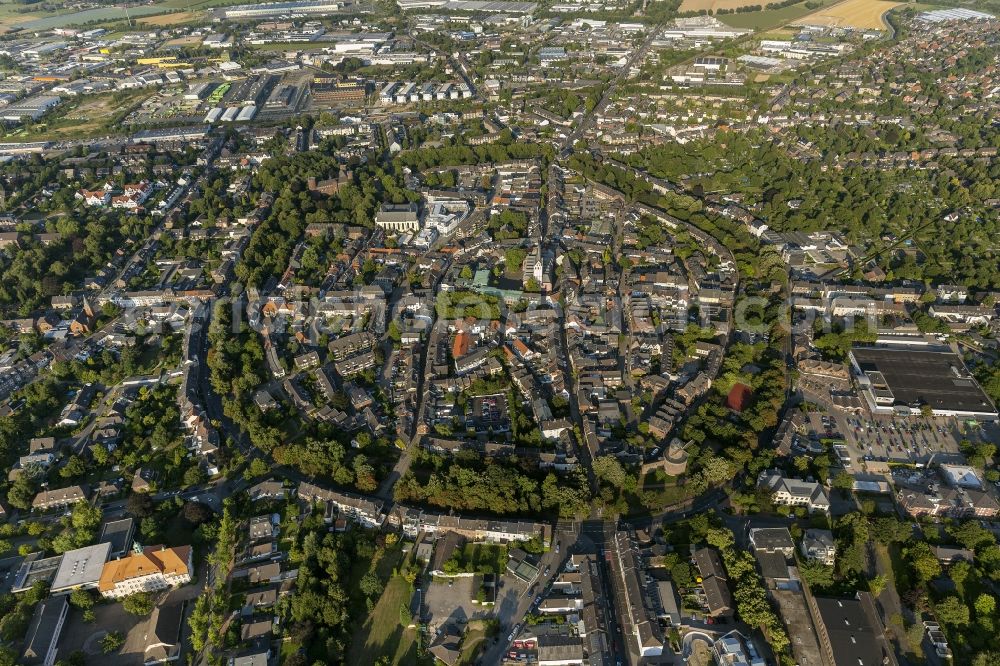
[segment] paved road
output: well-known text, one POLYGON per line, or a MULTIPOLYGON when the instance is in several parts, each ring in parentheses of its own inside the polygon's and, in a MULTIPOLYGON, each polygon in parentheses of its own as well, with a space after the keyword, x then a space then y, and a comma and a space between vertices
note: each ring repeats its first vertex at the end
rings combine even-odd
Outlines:
POLYGON ((484 666, 491 666, 501 663, 511 644, 512 630, 515 625, 523 628, 522 620, 527 613, 535 608, 536 598, 547 593, 553 580, 565 564, 576 542, 577 533, 572 523, 558 523, 556 529, 555 540, 559 545, 559 553, 554 548, 542 555, 539 562, 539 575, 536 580, 529 584, 524 584, 511 577, 505 577, 505 586, 498 596, 495 613, 500 625, 500 632, 476 662, 484 666))
POLYGON ((628 77, 632 67, 641 62, 660 32, 660 26, 656 26, 651 29, 645 42, 637 48, 628 61, 621 69, 619 73, 609 84, 605 89, 601 98, 592 111, 583 117, 575 129, 566 138, 563 142, 563 148, 560 155, 567 158, 572 149, 573 145, 586 131, 592 125, 598 114, 602 113, 610 103, 621 81, 628 77))

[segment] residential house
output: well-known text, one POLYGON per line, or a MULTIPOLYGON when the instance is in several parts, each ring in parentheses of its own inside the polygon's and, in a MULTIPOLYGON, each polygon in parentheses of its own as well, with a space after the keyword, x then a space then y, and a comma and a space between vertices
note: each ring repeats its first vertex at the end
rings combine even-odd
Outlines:
POLYGON ((829 512, 830 502, 825 489, 819 483, 804 481, 792 478, 785 478, 778 472, 764 470, 758 477, 758 487, 769 489, 772 493, 772 500, 776 505, 797 507, 801 506, 806 507, 812 512, 829 512))

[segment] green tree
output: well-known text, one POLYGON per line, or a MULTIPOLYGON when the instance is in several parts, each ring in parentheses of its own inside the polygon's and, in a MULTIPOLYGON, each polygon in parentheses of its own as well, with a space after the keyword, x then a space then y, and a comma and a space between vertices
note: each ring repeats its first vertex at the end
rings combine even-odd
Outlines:
POLYGON ((363 576, 359 583, 359 588, 366 597, 374 599, 380 595, 383 589, 383 586, 379 578, 375 572, 371 571, 363 576))
POLYGON ((84 475, 87 471, 86 466, 81 458, 73 454, 59 471, 59 475, 63 478, 75 478, 84 475))
POLYGON ((90 532, 94 532, 100 524, 102 519, 102 512, 100 508, 89 504, 88 502, 82 501, 74 505, 71 516, 71 524, 74 529, 90 532))
POLYGON ((29 510, 32 506, 32 502, 37 492, 37 487, 35 481, 27 471, 23 471, 15 480, 8 491, 8 500, 10 504, 23 510, 29 510))
POLYGON ((830 588, 835 583, 833 567, 825 564, 817 560, 808 560, 803 562, 799 569, 802 580, 812 587, 825 588, 830 588))
POLYGON ((969 609, 961 600, 954 596, 949 596, 936 605, 935 612, 938 620, 944 624, 950 625, 957 628, 963 627, 968 625, 970 617, 969 609))
POLYGON ((183 476, 183 484, 186 486, 196 486, 204 483, 207 479, 207 475, 200 465, 193 465, 186 470, 183 476))
POLYGON ((592 468, 595 475, 599 480, 603 481, 620 490, 625 487, 628 480, 628 475, 618 459, 612 456, 601 456, 596 458, 593 462, 592 468))
POLYGON ((851 491, 853 487, 854 481, 853 477, 846 471, 841 471, 833 478, 832 486, 838 490, 842 491, 845 495, 851 491))
POLYGON ((985 618, 990 617, 996 612, 996 601, 995 597, 987 593, 982 593, 975 599, 974 606, 977 618, 985 618))
POLYGON ((254 458, 247 467, 243 475, 245 480, 251 480, 257 477, 267 474, 270 468, 261 458, 254 458))
POLYGON ((75 589, 71 594, 69 600, 72 605, 77 608, 84 611, 93 608, 95 601, 90 591, 83 589, 75 589))
POLYGON ((926 542, 917 542, 906 551, 911 564, 919 579, 925 582, 937 577, 941 574, 941 564, 926 542))
POLYGON ((706 542, 724 552, 732 548, 735 542, 732 532, 725 528, 709 528, 706 537, 706 542))
POLYGON ((122 599, 122 606, 125 611, 131 614, 139 616, 145 616, 150 614, 154 608, 155 604, 152 594, 145 592, 139 592, 127 596, 122 599))

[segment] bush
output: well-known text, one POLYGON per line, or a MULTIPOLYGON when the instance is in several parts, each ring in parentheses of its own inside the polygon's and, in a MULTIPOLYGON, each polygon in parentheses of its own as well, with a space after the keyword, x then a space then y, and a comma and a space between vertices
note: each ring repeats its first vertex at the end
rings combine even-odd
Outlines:
POLYGON ((124 643, 124 635, 120 632, 109 632, 100 642, 102 649, 106 655, 118 651, 124 643))

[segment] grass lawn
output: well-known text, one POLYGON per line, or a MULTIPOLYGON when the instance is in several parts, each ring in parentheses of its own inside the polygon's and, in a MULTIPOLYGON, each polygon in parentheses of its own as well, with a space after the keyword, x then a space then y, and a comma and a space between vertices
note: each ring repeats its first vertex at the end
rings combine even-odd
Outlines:
POLYGON ((67 99, 39 121, 31 126, 30 130, 7 134, 4 138, 8 140, 22 133, 27 140, 62 140, 82 138, 93 135, 120 131, 119 121, 133 105, 151 93, 139 90, 124 93, 112 92, 67 99))
POLYGON ((279 662, 283 664, 301 649, 302 645, 296 641, 290 640, 282 640, 279 651, 279 662))
POLYGON ((400 606, 408 606, 412 595, 411 585, 402 577, 397 575, 392 577, 375 607, 362 624, 355 632, 352 640, 347 663, 356 664, 373 664, 382 656, 388 657, 391 664, 411 664, 415 662, 417 633, 415 629, 410 629, 402 626, 400 616, 400 606))
MULTIPOLYGON (((755 12, 722 15, 717 17, 722 22, 733 27, 758 30, 770 30, 788 23, 816 11, 821 7, 811 9, 806 6, 805 1, 791 6, 773 10, 766 10, 755 12)), ((822 7, 828 7, 835 4, 841 0, 824 0, 822 7)))
POLYGON ((464 665, 470 665, 474 663, 481 646, 486 639, 485 629, 480 625, 483 623, 470 623, 463 638, 461 653, 458 663, 464 665))

